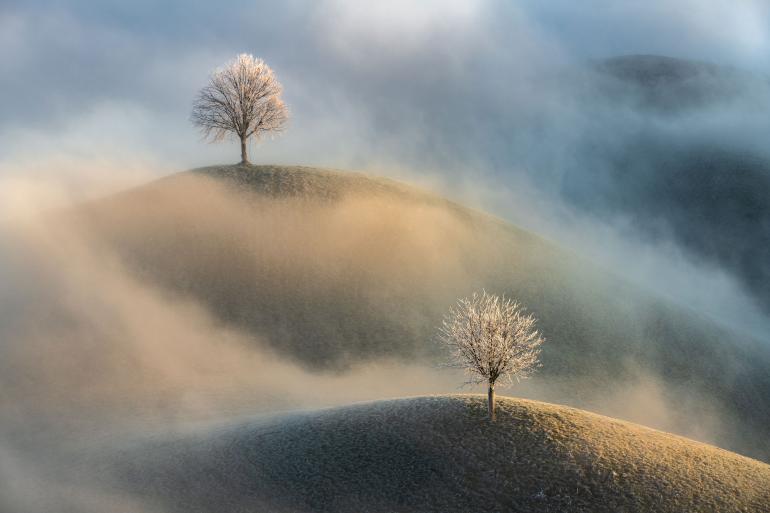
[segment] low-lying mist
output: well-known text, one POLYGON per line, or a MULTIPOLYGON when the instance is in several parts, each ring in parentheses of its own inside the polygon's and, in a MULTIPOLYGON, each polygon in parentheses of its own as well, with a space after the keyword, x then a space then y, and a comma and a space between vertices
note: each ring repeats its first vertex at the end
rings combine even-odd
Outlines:
POLYGON ((105 460, 131 440, 262 413, 409 395, 457 392, 464 379, 458 372, 439 368, 444 356, 431 337, 453 299, 483 288, 521 297, 539 317, 547 341, 542 375, 511 390, 514 394, 574 405, 760 455, 761 438, 750 438, 767 405, 737 415, 724 407, 734 396, 747 394, 752 400, 768 390, 767 383, 752 382, 751 389, 733 390, 758 374, 748 366, 754 349, 748 341, 732 353, 736 341, 699 339, 710 327, 654 301, 541 239, 437 198, 391 184, 358 178, 363 186, 344 190, 344 175, 319 175, 327 187, 285 193, 298 179, 286 171, 258 191, 200 174, 182 174, 106 199, 31 216, 7 218, 0 231, 0 419, 0 511, 159 511, 139 498, 87 485, 101 468, 88 462, 105 460), (684 347, 694 354, 674 355, 684 347))
MULTIPOLYGON (((260 336, 218 320, 203 303, 180 292, 164 289, 130 268, 85 223, 62 211, 31 219, 16 219, 2 227, 3 252, 0 270, 5 284, 0 295, 0 454, 0 509, 18 511, 156 511, 139 498, 116 497, 114 493, 82 486, 96 477, 99 471, 78 465, 88 451, 74 451, 93 439, 102 447, 152 433, 167 433, 188 428, 193 423, 225 419, 261 412, 332 405, 376 398, 453 391, 457 378, 429 366, 383 360, 358 364, 344 372, 312 372, 275 354, 260 336)), ((233 225, 230 233, 220 234, 224 241, 248 240, 257 224, 250 220, 244 206, 211 183, 204 188, 186 188, 168 216, 173 219, 185 205, 202 225, 213 218, 233 225)), ((267 216, 279 235, 281 228, 273 224, 281 210, 264 209, 267 216)), ((192 247, 190 254, 175 256, 179 259, 217 257, 197 254, 192 247)), ((308 339, 306 351, 313 352, 313 341, 308 339)))

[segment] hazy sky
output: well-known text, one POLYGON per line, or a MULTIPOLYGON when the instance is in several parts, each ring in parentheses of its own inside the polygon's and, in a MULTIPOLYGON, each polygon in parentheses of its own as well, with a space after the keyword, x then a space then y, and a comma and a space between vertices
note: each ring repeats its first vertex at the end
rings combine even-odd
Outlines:
POLYGON ((49 168, 47 162, 68 166, 90 162, 103 166, 152 164, 169 170, 237 158, 233 145, 204 146, 188 120, 191 99, 212 69, 239 52, 255 53, 274 67, 284 84, 293 116, 292 128, 279 141, 261 146, 254 159, 358 167, 380 162, 415 165, 412 155, 416 146, 441 152, 443 142, 459 140, 485 122, 483 108, 494 110, 503 90, 517 90, 516 77, 566 61, 634 53, 652 53, 706 60, 762 70, 770 67, 770 4, 761 0, 667 1, 509 2, 478 0, 364 2, 344 0, 261 2, 141 1, 5 1, 0 4, 0 89, 4 98, 0 122, 0 163, 4 174, 49 168), (482 95, 488 100, 471 114, 454 100, 482 95), (431 137, 431 131, 456 132, 450 138, 431 137), (385 139, 389 152, 376 151, 385 139))
POLYGON ((770 68, 770 3, 763 0, 543 1, 447 0, 363 2, 357 0, 204 2, 200 1, 5 1, 0 4, 0 201, 6 207, 26 202, 24 191, 35 190, 35 201, 99 193, 191 167, 239 160, 236 143, 205 144, 188 120, 192 99, 213 69, 242 51, 264 58, 282 80, 291 114, 290 128, 281 137, 252 148, 252 161, 317 165, 374 171, 425 183, 572 246, 610 266, 619 264, 630 277, 686 303, 722 295, 732 298, 708 310, 754 316, 749 299, 733 299, 735 269, 719 269, 707 258, 706 281, 693 279, 691 258, 669 239, 643 241, 614 210, 599 222, 578 217, 564 195, 591 198, 597 205, 612 204, 615 190, 592 196, 607 185, 589 148, 616 148, 642 133, 673 141, 696 141, 707 146, 718 139, 769 157, 764 135, 770 131, 770 102, 732 102, 671 118, 636 112, 633 108, 607 109, 603 97, 589 89, 586 96, 571 96, 574 84, 568 72, 592 60, 627 54, 656 54, 707 61, 767 75, 770 68))

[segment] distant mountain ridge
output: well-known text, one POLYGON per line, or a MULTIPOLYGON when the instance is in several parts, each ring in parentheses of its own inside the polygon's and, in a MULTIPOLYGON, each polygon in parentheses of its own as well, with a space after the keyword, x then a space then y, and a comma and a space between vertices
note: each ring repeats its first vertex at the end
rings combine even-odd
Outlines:
POLYGON ((625 55, 593 62, 591 68, 603 76, 617 79, 616 83, 607 82, 603 85, 602 92, 608 95, 610 99, 621 99, 635 93, 640 108, 653 110, 662 114, 675 114, 709 106, 710 104, 743 100, 742 96, 755 94, 757 87, 770 87, 770 78, 732 67, 705 62, 655 55, 625 55))

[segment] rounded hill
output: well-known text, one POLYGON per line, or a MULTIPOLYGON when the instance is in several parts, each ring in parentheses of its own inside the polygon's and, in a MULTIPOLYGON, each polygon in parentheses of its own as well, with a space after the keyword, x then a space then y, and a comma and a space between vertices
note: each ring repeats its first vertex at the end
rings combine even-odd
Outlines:
MULTIPOLYGON (((764 442, 770 434, 770 348, 751 338, 725 329, 687 309, 646 294, 621 279, 531 233, 493 217, 394 181, 360 174, 303 167, 263 166, 218 166, 181 173, 78 209, 75 214, 94 239, 119 257, 125 267, 145 281, 203 304, 222 323, 242 330, 286 357, 316 371, 343 370, 353 365, 383 359, 435 364, 442 356, 432 339, 445 311, 458 299, 481 289, 518 298, 535 314, 548 341, 543 348, 543 368, 532 387, 544 385, 537 397, 589 408, 604 404, 613 392, 653 385, 668 416, 658 427, 695 437, 705 412, 720 412, 707 440, 758 458, 770 458, 764 442)), ((602 410, 615 416, 642 420, 644 412, 625 399, 614 397, 616 407, 602 410)))
POLYGON ((250 420, 203 430, 175 439, 144 442, 126 452, 109 476, 168 511, 381 512, 452 512, 456 511, 567 512, 766 512, 770 499, 770 466, 739 455, 673 435, 575 409, 540 402, 501 398, 498 420, 491 424, 485 417, 485 399, 480 396, 435 396, 384 401, 250 420))

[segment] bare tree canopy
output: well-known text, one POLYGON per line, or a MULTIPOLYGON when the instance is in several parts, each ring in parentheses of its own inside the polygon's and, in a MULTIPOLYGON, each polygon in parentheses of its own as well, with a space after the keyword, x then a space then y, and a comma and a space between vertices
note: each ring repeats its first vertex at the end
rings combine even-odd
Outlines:
POLYGON ((281 131, 285 126, 288 116, 288 110, 281 99, 282 87, 271 68, 262 60, 247 54, 241 54, 212 74, 208 85, 199 92, 194 102, 191 118, 193 123, 200 128, 206 138, 212 141, 220 141, 230 134, 238 137, 241 143, 241 153, 242 163, 248 163, 246 144, 250 137, 260 138, 263 133, 281 131))
POLYGON ((539 366, 540 345, 545 341, 536 326, 537 321, 534 315, 528 314, 520 303, 507 298, 489 294, 485 291, 480 294, 474 293, 471 297, 459 300, 456 306, 450 309, 439 331, 439 339, 452 350, 452 366, 465 369, 470 376, 470 383, 488 383, 489 413, 490 419, 494 421, 494 386, 499 381, 509 383, 514 379, 518 380, 526 378, 539 366))

